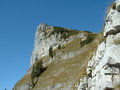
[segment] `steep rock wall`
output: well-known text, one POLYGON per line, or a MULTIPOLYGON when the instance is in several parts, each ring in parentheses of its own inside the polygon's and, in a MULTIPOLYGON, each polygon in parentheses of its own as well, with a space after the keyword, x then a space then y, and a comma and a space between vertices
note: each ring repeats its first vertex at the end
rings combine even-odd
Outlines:
MULTIPOLYGON (((50 26, 46 24, 40 24, 37 28, 37 29, 35 37, 34 47, 31 58, 30 65, 30 66, 34 64, 35 62, 36 61, 40 59, 45 56, 49 55, 49 50, 51 46, 53 49, 53 50, 57 48, 58 48, 59 45, 62 45, 60 46, 64 45, 69 42, 75 39, 76 38, 83 38, 85 34, 83 33, 78 34, 74 36, 68 37, 67 38, 64 36, 62 35, 65 34, 60 32, 60 31, 57 30, 57 32, 53 26, 50 26)), ((68 34, 66 33, 65 33, 66 35, 68 34)))
POLYGON ((120 32, 119 28, 120 30, 120 18, 119 20, 120 16, 120 0, 116 0, 116 1, 112 3, 112 5, 108 8, 107 15, 105 19, 105 25, 104 32, 104 36, 111 35, 109 34, 114 34, 114 35, 118 33, 119 32, 120 32))
POLYGON ((92 59, 88 62, 87 73, 87 77, 84 77, 80 79, 80 84, 78 86, 78 90, 114 90, 112 89, 120 90, 120 87, 119 89, 115 89, 120 85, 120 0, 115 0, 117 1, 113 2, 112 6, 111 6, 109 11, 106 17, 105 23, 105 27, 104 32, 105 40, 99 45, 97 50, 95 54, 93 55, 92 59))
POLYGON ((13 89, 14 90, 55 90, 58 88, 70 89, 76 82, 78 79, 79 70, 80 72, 79 68, 82 68, 81 63, 78 63, 81 59, 78 58, 84 53, 88 53, 89 57, 87 57, 84 59, 82 59, 84 62, 83 63, 87 62, 91 56, 94 48, 96 47, 97 43, 93 43, 92 45, 81 48, 80 43, 81 40, 84 40, 88 33, 82 31, 78 31, 67 29, 62 28, 58 27, 53 27, 46 24, 40 24, 37 29, 36 35, 35 36, 35 40, 34 47, 31 58, 31 63, 30 68, 26 74, 21 80, 16 83, 13 89), (42 60, 43 64, 44 67, 48 67, 46 71, 40 76, 33 79, 31 78, 31 74, 35 65, 37 61, 39 61, 42 60), (54 56, 52 57, 49 56, 49 50, 51 46, 53 49, 54 56), (65 76, 67 75, 66 79, 62 76, 66 75, 65 76), (74 68, 74 74, 72 74, 73 70, 74 68), (91 48, 90 47, 90 46, 95 46, 91 48), (73 78, 75 77, 76 79, 73 78), (67 38, 66 36, 67 34, 67 38), (59 46, 60 44, 60 48, 59 46), (71 81, 72 79, 72 83, 71 81))

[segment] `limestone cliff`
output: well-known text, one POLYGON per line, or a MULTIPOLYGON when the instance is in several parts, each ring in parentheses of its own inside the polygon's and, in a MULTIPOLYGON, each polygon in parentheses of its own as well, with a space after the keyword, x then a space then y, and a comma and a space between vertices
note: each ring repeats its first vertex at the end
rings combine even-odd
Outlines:
POLYGON ((14 90, 115 90, 120 90, 120 0, 116 0, 116 1, 112 3, 112 5, 108 8, 106 17, 105 18, 104 29, 103 33, 95 34, 90 32, 73 30, 60 27, 54 27, 46 24, 42 24, 38 25, 35 37, 34 49, 33 50, 30 63, 30 67, 26 74, 21 80, 16 83, 13 89, 14 90))
POLYGON ((73 90, 78 87, 77 86, 79 82, 80 77, 82 77, 87 74, 85 72, 87 63, 90 59, 92 55, 96 50, 97 45, 98 45, 101 40, 101 34, 95 34, 88 32, 82 31, 78 31, 64 28, 60 27, 56 27, 50 26, 46 24, 40 24, 37 28, 35 39, 34 47, 31 58, 30 67, 26 74, 21 80, 16 83, 13 89, 14 90, 68 90, 72 89, 73 90))
MULTIPOLYGON (((73 30, 59 27, 56 27, 50 26, 46 24, 42 24, 38 25, 35 37, 34 49, 33 50, 30 63, 30 68, 27 72, 25 76, 19 81, 18 81, 13 89, 14 90, 51 90, 62 89, 68 89, 72 88, 76 86, 76 84, 79 80, 80 75, 79 74, 81 70, 80 68, 85 68, 84 63, 88 63, 86 62, 91 58, 92 52, 94 52, 96 47, 98 43, 98 41, 93 42, 95 43, 91 43, 97 36, 98 35, 94 34, 87 32, 73 30), (88 55, 88 57, 83 57, 86 55, 88 55)), ((83 72, 84 74, 84 69, 83 72)))
POLYGON ((98 47, 96 52, 93 56, 92 58, 88 63, 87 72, 87 76, 80 79, 80 85, 78 86, 78 90, 111 90, 115 89, 116 90, 120 90, 120 0, 116 0, 116 1, 112 3, 112 4, 109 8, 105 21, 105 25, 104 32, 105 39, 98 47))
POLYGON ((42 24, 44 23, 40 24, 37 28, 37 31, 35 36, 35 40, 34 47, 31 58, 30 65, 34 64, 35 61, 41 59, 43 57, 48 55, 49 54, 49 50, 51 46, 53 50, 57 48, 59 45, 62 46, 67 43, 71 41, 76 38, 84 37, 84 33, 81 33, 76 36, 68 37, 71 36, 73 34, 77 34, 78 32, 79 31, 75 31, 63 28, 50 26, 46 24, 42 24))

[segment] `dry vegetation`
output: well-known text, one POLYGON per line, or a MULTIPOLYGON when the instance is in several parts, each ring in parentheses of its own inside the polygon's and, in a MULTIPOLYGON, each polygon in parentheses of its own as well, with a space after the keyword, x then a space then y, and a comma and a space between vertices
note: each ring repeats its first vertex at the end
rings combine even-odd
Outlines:
POLYGON ((120 84, 119 84, 115 86, 115 90, 120 90, 120 84))
POLYGON ((26 81, 30 81, 31 79, 30 74, 26 74, 22 79, 15 84, 15 86, 20 86, 26 82, 26 81))
MULTIPOLYGON (((55 61, 50 64, 47 69, 39 78, 38 82, 34 88, 33 90, 37 90, 37 88, 42 88, 40 89, 45 88, 51 86, 51 87, 55 87, 57 83, 58 84, 66 84, 58 88, 58 90, 61 90, 61 88, 64 88, 68 86, 71 86, 71 90, 76 88, 75 86, 78 82, 79 84, 79 80, 82 76, 83 77, 87 75, 86 72, 86 68, 88 60, 92 57, 93 52, 97 51, 96 50, 96 48, 98 43, 96 41, 99 41, 97 40, 96 40, 93 42, 84 46, 83 48, 91 47, 88 50, 72 58, 65 60, 61 60, 57 62, 55 62, 55 61), (71 84, 73 85, 70 85, 71 84)), ((53 52, 62 52, 63 54, 67 53, 71 51, 74 51, 79 49, 79 50, 81 49, 80 44, 80 39, 76 39, 74 40, 63 47, 59 50, 60 49, 57 49, 53 52)))
POLYGON ((118 38, 114 40, 113 43, 117 45, 120 45, 120 38, 118 38))
MULTIPOLYGON (((87 75, 86 72, 86 67, 88 62, 91 58, 94 51, 95 53, 96 49, 96 48, 99 43, 99 42, 101 39, 101 35, 97 35, 95 40, 85 45, 81 48, 80 43, 81 39, 79 38, 76 39, 65 45, 60 47, 60 49, 57 49, 52 52, 58 53, 62 53, 62 55, 71 51, 82 50, 88 48, 88 50, 81 53, 72 58, 71 58, 64 60, 54 61, 50 64, 49 64, 47 69, 38 77, 38 81, 34 88, 32 89, 35 90, 40 90, 37 88, 40 88, 42 90, 48 87, 54 87, 58 84, 63 84, 62 86, 58 87, 58 90, 61 90, 61 88, 66 88, 64 87, 70 86, 71 90, 75 90, 76 86, 79 82, 79 80, 80 78, 85 76, 87 75)), ((16 85, 17 86, 19 86, 23 84, 24 82, 32 80, 31 79, 29 74, 25 75, 16 85)), ((49 57, 44 58, 46 57, 42 58, 43 62, 47 62, 49 59, 49 57)))

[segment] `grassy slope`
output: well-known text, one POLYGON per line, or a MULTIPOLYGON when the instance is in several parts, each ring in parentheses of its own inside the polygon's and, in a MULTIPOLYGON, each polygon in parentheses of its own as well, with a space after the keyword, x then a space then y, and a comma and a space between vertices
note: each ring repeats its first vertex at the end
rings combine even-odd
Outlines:
POLYGON ((30 74, 26 74, 24 77, 15 84, 15 87, 20 86, 26 82, 31 80, 30 74))
MULTIPOLYGON (((84 46, 83 48, 85 48, 89 47, 90 48, 86 51, 72 58, 65 60, 61 60, 56 63, 56 61, 54 64, 54 62, 49 65, 47 70, 40 76, 38 82, 34 88, 33 90, 47 90, 46 86, 47 87, 56 87, 54 86, 58 84, 62 83, 60 84, 66 84, 56 89, 59 90, 63 89, 68 86, 69 87, 70 85, 71 90, 73 90, 77 87, 74 86, 79 82, 80 77, 82 77, 86 75, 86 68, 88 60, 92 57, 93 52, 97 51, 96 50, 97 45, 98 43, 97 44, 98 39, 96 40, 91 43, 84 46)), ((67 52, 76 50, 80 49, 80 45, 79 43, 80 39, 76 39, 66 45, 64 47, 62 50, 56 50, 56 52, 58 52, 67 53, 67 52)))
MULTIPOLYGON (((93 52, 97 51, 96 50, 96 48, 99 43, 98 43, 100 40, 101 36, 99 35, 92 43, 88 44, 87 44, 83 47, 81 49, 80 44, 80 39, 76 39, 66 45, 61 50, 57 50, 56 48, 55 52, 60 52, 64 54, 65 53, 69 53, 67 52, 72 51, 88 48, 88 50, 72 58, 65 60, 60 60, 57 62, 55 62, 55 61, 50 64, 47 69, 39 78, 37 83, 33 89, 34 90, 49 90, 45 87, 55 87, 56 84, 60 84, 60 83, 64 85, 56 89, 59 90, 66 88, 64 87, 70 86, 71 90, 75 90, 75 84, 76 86, 78 82, 79 84, 79 79, 84 76, 86 75, 86 69, 87 63, 90 59, 92 56, 93 52)), ((21 85, 28 80, 28 81, 30 80, 30 76, 28 74, 26 77, 26 75, 18 82, 17 82, 16 86, 20 86, 21 85)))

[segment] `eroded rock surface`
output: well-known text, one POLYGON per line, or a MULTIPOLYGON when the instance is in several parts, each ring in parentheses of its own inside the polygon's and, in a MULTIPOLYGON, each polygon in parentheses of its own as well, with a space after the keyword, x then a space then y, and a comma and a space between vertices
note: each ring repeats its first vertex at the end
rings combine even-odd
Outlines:
POLYGON ((120 32, 120 18, 119 20, 120 16, 120 0, 117 0, 114 2, 113 3, 108 9, 107 14, 105 21, 104 35, 105 36, 107 36, 111 34, 115 34, 114 35, 120 32))
POLYGON ((78 90, 113 90, 118 85, 120 85, 120 0, 116 0, 111 7, 106 18, 105 24, 104 35, 105 36, 106 36, 105 40, 99 45, 97 50, 95 54, 93 55, 92 59, 88 62, 87 73, 88 76, 80 79, 80 83, 78 87, 78 90))
MULTIPOLYGON (((105 21, 105 25, 103 35, 105 37, 103 41, 99 44, 100 40, 97 36, 97 39, 92 41, 93 42, 88 43, 91 37, 88 40, 86 36, 89 33, 85 33, 81 32, 74 35, 71 35, 72 30, 69 34, 69 31, 63 32, 65 31, 56 31, 56 27, 50 26, 46 24, 40 24, 37 29, 37 31, 35 37, 34 48, 32 54, 30 63, 30 67, 37 61, 43 59, 44 63, 43 62, 43 66, 48 66, 47 70, 40 76, 33 80, 36 83, 33 88, 32 86, 30 78, 30 71, 28 74, 29 76, 24 76, 15 86, 13 90, 76 90, 76 88, 79 90, 111 90, 115 89, 116 85, 120 85, 120 0, 116 0, 111 6, 108 11, 105 21), (52 57, 49 56, 49 51, 52 46, 54 52, 54 56, 52 57), (85 44, 81 47, 80 44, 83 40, 85 44), (59 50, 59 45, 64 46, 60 49, 59 50), (80 79, 80 83, 78 83, 78 79, 80 79), (96 49, 97 45, 98 47, 96 51, 96 49)), ((101 38, 103 38, 102 35, 101 38)))
POLYGON ((35 63, 36 60, 38 60, 43 57, 48 55, 49 53, 50 46, 51 47, 54 49, 52 50, 56 49, 60 44, 61 46, 75 39, 76 38, 84 37, 84 33, 81 33, 75 36, 64 38, 63 39, 63 34, 59 33, 61 32, 55 31, 55 28, 46 24, 41 24, 37 27, 37 31, 35 37, 34 47, 31 58, 30 65, 30 66, 35 63))

